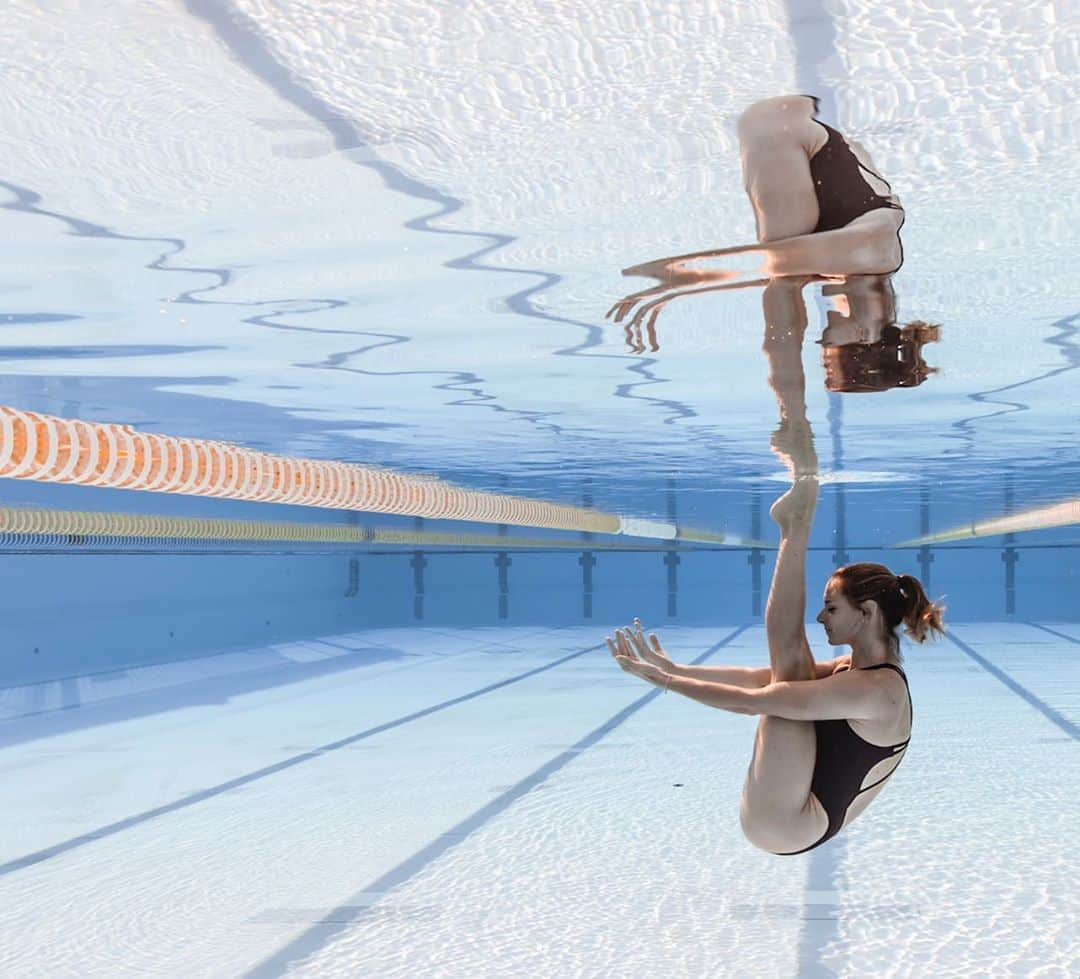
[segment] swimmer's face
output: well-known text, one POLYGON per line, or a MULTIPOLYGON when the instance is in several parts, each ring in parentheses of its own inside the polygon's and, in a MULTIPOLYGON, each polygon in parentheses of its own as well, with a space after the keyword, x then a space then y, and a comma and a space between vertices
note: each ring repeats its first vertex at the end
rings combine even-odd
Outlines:
POLYGON ((843 388, 844 378, 838 347, 822 347, 822 361, 825 372, 825 384, 828 391, 838 391, 843 388))
MULTIPOLYGON (((842 392, 854 390, 866 390, 862 383, 857 383, 848 376, 849 362, 844 359, 844 348, 840 346, 822 346, 822 362, 824 369, 824 378, 826 390, 833 392, 842 392)), ((857 380, 861 382, 866 382, 866 376, 859 376, 857 380)))
POLYGON ((851 603, 842 593, 839 582, 834 578, 829 581, 826 587, 823 600, 823 606, 816 620, 824 626, 830 645, 840 645, 852 642, 857 632, 865 620, 859 608, 851 603))

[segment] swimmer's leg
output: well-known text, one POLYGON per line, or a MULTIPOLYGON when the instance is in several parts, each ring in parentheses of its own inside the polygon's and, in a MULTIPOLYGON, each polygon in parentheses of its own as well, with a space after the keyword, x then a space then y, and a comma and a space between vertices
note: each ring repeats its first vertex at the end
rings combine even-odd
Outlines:
MULTIPOLYGON (((828 817, 810 791, 816 755, 816 739, 814 723, 764 715, 759 718, 753 753, 742 794, 740 821, 747 839, 759 848, 774 852, 791 852, 810 845, 824 833, 828 817)), ((790 490, 774 504, 771 514, 781 528, 782 536, 766 611, 766 628, 773 682, 814 680, 816 668, 805 632, 805 567, 807 547, 818 491, 817 478, 800 478, 790 490)))
POLYGON ((756 102, 740 115, 737 128, 743 172, 743 182, 755 213, 759 243, 810 234, 817 225, 819 209, 809 165, 810 148, 821 141, 824 130, 812 120, 812 101, 807 96, 784 96, 756 102))
POLYGON ((810 533, 819 490, 818 480, 813 477, 802 477, 772 505, 770 515, 781 529, 781 539, 765 612, 765 623, 773 682, 796 680, 813 680, 815 675, 814 662, 805 630, 806 600, 806 558, 810 533))

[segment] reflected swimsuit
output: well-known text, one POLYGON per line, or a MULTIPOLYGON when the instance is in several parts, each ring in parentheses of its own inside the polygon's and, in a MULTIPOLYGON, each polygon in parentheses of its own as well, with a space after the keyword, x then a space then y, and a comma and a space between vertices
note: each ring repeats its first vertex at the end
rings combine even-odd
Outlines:
MULTIPOLYGON (((807 95, 814 102, 814 121, 825 129, 828 135, 826 143, 809 161, 810 171, 819 208, 819 219, 812 233, 839 229, 866 213, 881 208, 904 210, 895 199, 877 194, 863 176, 862 171, 869 173, 884 183, 891 190, 889 182, 860 162, 840 132, 816 119, 819 101, 816 97, 807 95)), ((903 261, 901 244, 901 266, 903 261)))
MULTIPOLYGON (((848 808, 858 795, 880 784, 890 777, 898 765, 886 775, 865 788, 860 788, 867 774, 876 764, 897 754, 908 746, 910 738, 900 744, 885 746, 871 744, 854 732, 847 720, 814 720, 817 745, 815 765, 812 779, 811 790, 828 814, 828 826, 823 836, 805 849, 776 855, 794 855, 803 853, 820 845, 838 833, 842 827, 848 808)), ((896 670, 903 678, 907 687, 907 679, 902 669, 890 663, 881 663, 866 669, 878 669, 885 667, 896 670)), ((909 690, 909 713, 913 716, 909 690)), ((843 667, 835 672, 841 672, 849 667, 843 667)))

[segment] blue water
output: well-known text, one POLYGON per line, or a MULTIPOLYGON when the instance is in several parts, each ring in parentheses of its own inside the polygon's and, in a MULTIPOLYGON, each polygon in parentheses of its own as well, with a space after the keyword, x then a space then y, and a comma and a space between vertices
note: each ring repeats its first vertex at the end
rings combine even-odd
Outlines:
MULTIPOLYGON (((0 975, 711 975, 1078 975, 1076 871, 1078 521, 1050 508, 1080 499, 1078 242, 1076 52, 1061 5, 756 3, 734 10, 663 5, 522 7, 396 2, 363 12, 346 4, 154 2, 135 10, 14 3, 0 32, 14 59, 0 96, 1 406, 309 459, 341 461, 728 537, 725 543, 597 534, 2 478, 0 508, 255 521, 409 532, 409 545, 0 532, 5 642, 0 661, 0 770, 6 791, 0 834, 0 975), (603 637, 639 615, 682 661, 765 665, 763 614, 779 535, 767 512, 791 477, 770 444, 781 418, 769 374, 760 286, 672 300, 640 343, 605 312, 654 281, 622 270, 659 258, 755 242, 754 216, 742 185, 735 120, 753 101, 789 92, 816 93, 824 120, 865 145, 905 205, 904 265, 890 280, 898 320, 941 324, 921 385, 866 394, 828 391, 821 338, 843 309, 818 282, 805 287, 804 402, 823 481, 807 566, 809 616, 836 565, 873 560, 918 577, 947 608, 948 639, 904 650, 915 715, 911 751, 886 791, 859 820, 819 850, 782 862, 745 842, 737 818, 754 721, 659 692, 617 670, 603 637), (1006 515, 1029 515, 1008 534, 977 529, 1006 515), (967 527, 953 542, 915 541, 967 527)), ((752 279, 754 260, 714 260, 752 279)), ((815 657, 838 655, 810 625, 815 657)))

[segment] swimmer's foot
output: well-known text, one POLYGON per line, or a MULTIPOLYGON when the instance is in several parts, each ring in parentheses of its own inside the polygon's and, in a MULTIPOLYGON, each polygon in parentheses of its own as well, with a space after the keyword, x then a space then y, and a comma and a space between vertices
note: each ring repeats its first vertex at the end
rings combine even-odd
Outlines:
POLYGON ((800 529, 808 531, 812 522, 819 491, 819 482, 815 476, 805 476, 797 479, 791 488, 774 503, 770 509, 770 516, 779 527, 783 536, 787 536, 795 530, 800 529))
POLYGON ((786 464, 794 479, 817 475, 819 466, 810 425, 805 419, 794 420, 784 418, 771 438, 770 446, 776 455, 786 464))

